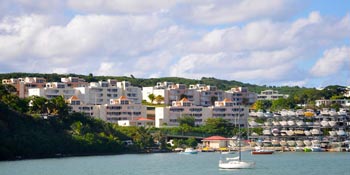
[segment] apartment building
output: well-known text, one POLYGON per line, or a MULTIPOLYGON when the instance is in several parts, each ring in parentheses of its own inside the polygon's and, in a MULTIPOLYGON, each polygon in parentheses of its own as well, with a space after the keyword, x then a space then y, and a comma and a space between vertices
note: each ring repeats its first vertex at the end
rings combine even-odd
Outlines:
POLYGON ((195 118, 195 125, 204 125, 206 120, 209 118, 222 118, 228 121, 233 125, 237 125, 246 126, 247 122, 246 122, 248 115, 248 108, 243 106, 235 105, 232 101, 228 99, 224 99, 223 101, 216 101, 214 106, 207 107, 199 106, 194 105, 194 103, 185 98, 178 101, 173 101, 172 106, 164 107, 156 107, 155 112, 155 127, 172 126, 179 126, 179 117, 190 116, 195 118))
POLYGON ((275 100, 281 98, 288 98, 288 95, 286 94, 279 94, 278 91, 270 90, 264 90, 266 91, 261 91, 261 93, 257 95, 257 100, 275 100))
POLYGON ((156 96, 160 95, 164 97, 164 104, 171 105, 173 101, 177 101, 185 97, 189 100, 193 102, 193 105, 200 106, 209 106, 214 105, 215 100, 224 100, 224 91, 218 90, 216 86, 211 86, 202 84, 190 85, 188 89, 185 84, 175 84, 171 82, 158 82, 155 87, 143 87, 142 93, 143 95, 143 100, 147 100, 145 101, 150 102, 152 101, 147 97, 151 94, 154 94, 156 96))
POLYGON ((327 99, 324 99, 320 100, 315 100, 315 105, 318 107, 322 106, 326 106, 326 107, 333 104, 338 104, 342 106, 343 107, 349 107, 350 105, 350 100, 348 99, 337 99, 331 100, 327 99))
POLYGON ((236 105, 250 105, 254 104, 257 99, 257 97, 256 93, 252 92, 249 92, 247 87, 234 87, 227 91, 225 91, 225 98, 230 99, 236 105))
POLYGON ((111 99, 109 104, 100 105, 99 112, 99 118, 106 121, 114 123, 119 123, 120 124, 127 121, 128 124, 137 123, 138 119, 146 118, 146 107, 141 104, 136 104, 132 102, 133 101, 129 99, 125 96, 121 96, 120 98, 116 99, 111 99))
POLYGON ((45 87, 46 83, 46 79, 41 77, 26 77, 24 78, 18 78, 4 79, 2 80, 2 84, 8 84, 12 85, 16 88, 17 92, 17 94, 20 98, 24 98, 29 96, 28 91, 28 89, 33 88, 41 88, 45 87))
POLYGON ((29 88, 28 91, 28 96, 39 96, 44 97, 48 99, 51 99, 59 96, 63 96, 66 100, 75 95, 80 95, 80 92, 77 90, 73 88, 69 87, 64 83, 60 82, 49 82, 51 83, 46 83, 44 87, 42 88, 29 88))
POLYGON ((63 77, 62 79, 61 77, 61 82, 66 84, 68 88, 69 87, 73 87, 71 88, 80 87, 84 87, 89 85, 89 83, 87 82, 85 82, 85 80, 81 78, 77 77, 63 77))

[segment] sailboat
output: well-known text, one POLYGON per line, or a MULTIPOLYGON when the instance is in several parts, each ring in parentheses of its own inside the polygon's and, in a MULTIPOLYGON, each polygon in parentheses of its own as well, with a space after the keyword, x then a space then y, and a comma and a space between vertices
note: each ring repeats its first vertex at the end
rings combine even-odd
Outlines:
POLYGON ((244 169, 253 168, 255 166, 255 162, 242 161, 241 158, 241 134, 240 127, 239 125, 239 129, 238 146, 238 156, 236 157, 231 158, 227 158, 224 160, 220 160, 219 163, 219 168, 224 169, 244 169))
POLYGON ((241 142, 239 138, 239 149, 238 151, 239 155, 235 157, 227 157, 226 159, 222 160, 219 161, 219 168, 224 169, 244 169, 253 168, 255 166, 255 162, 242 161, 241 158, 241 142))

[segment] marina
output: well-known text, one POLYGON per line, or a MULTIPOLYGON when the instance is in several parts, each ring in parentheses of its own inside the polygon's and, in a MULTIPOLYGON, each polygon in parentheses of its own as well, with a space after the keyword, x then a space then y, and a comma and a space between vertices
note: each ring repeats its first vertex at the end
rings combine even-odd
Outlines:
POLYGON ((349 151, 349 144, 350 118, 347 111, 341 108, 338 112, 333 109, 324 108, 317 113, 309 109, 305 111, 299 110, 297 112, 285 110, 276 113, 272 116, 266 117, 266 115, 254 115, 254 113, 250 113, 250 116, 248 126, 251 130, 261 129, 262 133, 251 132, 249 136, 250 147, 259 146, 269 147, 271 149, 281 151, 297 151, 301 149, 316 151, 325 151, 336 152, 349 151))

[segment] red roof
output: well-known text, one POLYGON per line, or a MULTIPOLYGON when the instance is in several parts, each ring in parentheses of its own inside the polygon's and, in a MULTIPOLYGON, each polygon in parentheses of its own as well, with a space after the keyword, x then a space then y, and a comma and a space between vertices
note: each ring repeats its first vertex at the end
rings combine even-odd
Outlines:
POLYGON ((141 117, 141 118, 136 119, 139 121, 154 121, 154 120, 146 118, 141 117))
POLYGON ((202 139, 206 141, 217 140, 229 140, 227 138, 220 136, 213 136, 209 137, 202 139))

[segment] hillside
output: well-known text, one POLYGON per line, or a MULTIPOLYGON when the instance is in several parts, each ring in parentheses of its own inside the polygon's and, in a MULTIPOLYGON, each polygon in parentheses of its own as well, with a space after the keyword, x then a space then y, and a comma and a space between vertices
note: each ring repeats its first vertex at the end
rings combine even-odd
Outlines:
POLYGON ((155 86, 157 82, 162 82, 167 81, 176 83, 180 83, 188 85, 193 84, 203 84, 216 86, 222 90, 228 90, 233 87, 244 86, 242 87, 247 87, 250 91, 254 92, 259 93, 264 90, 271 89, 279 91, 279 93, 288 94, 294 94, 310 88, 305 88, 296 86, 292 87, 286 86, 279 87, 273 86, 262 86, 245 83, 233 80, 222 80, 211 77, 203 77, 199 80, 176 77, 148 78, 150 79, 139 78, 135 78, 132 74, 130 77, 122 76, 93 76, 92 74, 88 75, 72 74, 51 74, 29 73, 8 73, 4 74, 0 74, 0 79, 16 78, 23 77, 41 77, 45 78, 49 82, 55 82, 60 81, 60 77, 67 77, 71 76, 78 77, 82 78, 89 82, 104 80, 111 79, 115 79, 119 81, 129 81, 132 85, 142 87, 155 86))

